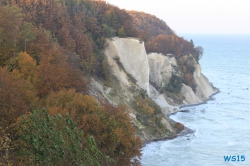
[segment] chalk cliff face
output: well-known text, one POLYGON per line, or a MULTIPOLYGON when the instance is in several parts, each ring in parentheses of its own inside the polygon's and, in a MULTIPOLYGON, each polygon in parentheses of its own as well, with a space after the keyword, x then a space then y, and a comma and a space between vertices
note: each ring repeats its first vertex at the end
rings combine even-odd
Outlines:
POLYGON ((210 96, 216 92, 216 89, 212 87, 212 85, 210 84, 208 79, 201 73, 202 69, 199 63, 198 65, 197 63, 196 68, 196 69, 193 75, 194 75, 194 78, 197 84, 196 91, 197 89, 196 94, 196 96, 202 100, 203 101, 209 99, 209 95, 210 96))
MULTIPOLYGON (((175 69, 179 67, 178 66, 176 59, 172 57, 156 53, 151 53, 147 55, 145 51, 144 43, 134 38, 121 38, 115 37, 107 40, 107 46, 105 50, 109 62, 113 69, 114 74, 120 82, 126 86, 131 86, 131 81, 129 81, 128 74, 132 75, 135 79, 138 86, 143 89, 147 91, 147 93, 162 109, 165 114, 168 114, 174 112, 173 110, 178 110, 166 105, 167 101, 159 92, 153 93, 157 90, 152 91, 152 88, 150 88, 150 82, 160 88, 165 86, 169 81, 173 73, 180 75, 179 71, 175 69), (119 58, 120 63, 124 66, 125 71, 121 70, 115 58, 119 58), (150 95, 150 92, 158 95, 150 95)), ((216 92, 216 91, 209 82, 207 78, 201 73, 201 68, 200 64, 195 63, 195 67, 194 78, 197 85, 195 94, 189 86, 183 84, 182 88, 181 93, 184 99, 182 104, 197 104, 209 99, 209 96, 216 92)))
MULTIPOLYGON (((151 53, 147 55, 145 50, 144 43, 134 38, 120 38, 116 37, 111 39, 107 39, 107 44, 104 52, 106 55, 113 74, 117 80, 108 87, 93 80, 91 85, 92 87, 92 92, 97 98, 106 99, 114 105, 122 104, 127 106, 130 111, 131 120, 138 129, 138 134, 143 141, 147 141, 162 137, 166 137, 166 135, 158 135, 150 134, 150 130, 138 120, 137 113, 133 105, 136 101, 136 96, 141 93, 141 89, 145 90, 150 98, 161 108, 162 116, 161 122, 166 126, 168 131, 173 135, 177 134, 174 126, 175 124, 168 117, 162 115, 169 115, 179 111, 178 104, 171 98, 157 91, 152 85, 162 88, 168 83, 173 73, 180 76, 182 75, 176 60, 174 57, 166 56, 156 53, 151 53), (131 76, 135 79, 134 80, 130 78, 131 76)), ((183 105, 201 103, 209 98, 209 96, 216 92, 216 91, 211 85, 206 77, 201 72, 201 66, 196 63, 195 66, 194 78, 197 85, 197 89, 196 93, 188 86, 183 84, 181 92, 181 100, 183 97, 183 105)))
POLYGON ((168 85, 169 80, 172 76, 173 71, 175 74, 176 72, 174 68, 177 64, 176 59, 173 57, 165 56, 161 54, 155 53, 151 53, 149 54, 148 55, 148 59, 150 71, 149 76, 149 80, 155 85, 161 88, 162 87, 164 87, 167 83, 168 85))
POLYGON ((181 92, 185 98, 184 102, 182 103, 187 104, 196 104, 201 103, 209 99, 209 97, 217 91, 210 83, 208 79, 201 73, 202 69, 200 64, 195 63, 195 67, 196 69, 193 75, 196 83, 197 85, 196 89, 196 93, 194 93, 190 87, 185 85, 183 85, 181 92))
MULTIPOLYGON (((115 66, 114 63, 117 63, 113 60, 119 56, 119 60, 124 67, 127 73, 131 74, 137 81, 138 86, 147 91, 148 95, 149 93, 149 69, 148 60, 144 45, 144 42, 140 42, 138 39, 132 38, 119 38, 115 37, 117 38, 108 39, 107 41, 108 45, 105 51, 111 65, 115 66)), ((120 80, 126 84, 128 84, 126 77, 124 72, 120 72, 116 70, 114 70, 115 74, 120 80)))
POLYGON ((191 87, 187 86, 188 85, 183 84, 181 92, 185 99, 184 99, 183 103, 184 105, 189 104, 196 104, 204 102, 194 93, 194 92, 191 87))
MULTIPOLYGON (((151 53, 148 55, 150 71, 149 78, 150 82, 159 87, 162 87, 166 85, 174 72, 177 75, 181 75, 177 72, 181 72, 174 68, 179 66, 178 65, 175 58, 174 57, 170 58, 169 56, 165 56, 161 54, 155 53, 151 53)), ((189 104, 196 104, 201 103, 206 100, 210 98, 208 97, 210 96, 216 92, 216 91, 209 82, 209 81, 201 72, 201 66, 195 62, 195 67, 196 69, 194 73, 194 78, 197 85, 195 94, 192 88, 184 84, 183 84, 182 88, 181 93, 184 98, 183 103, 184 105, 189 104)), ((189 55, 185 57, 189 57, 193 55, 189 55)))
POLYGON ((157 104, 161 107, 161 110, 164 115, 169 115, 179 111, 179 107, 177 106, 173 106, 169 104, 165 95, 164 94, 160 94, 151 84, 150 86, 150 98, 157 104))

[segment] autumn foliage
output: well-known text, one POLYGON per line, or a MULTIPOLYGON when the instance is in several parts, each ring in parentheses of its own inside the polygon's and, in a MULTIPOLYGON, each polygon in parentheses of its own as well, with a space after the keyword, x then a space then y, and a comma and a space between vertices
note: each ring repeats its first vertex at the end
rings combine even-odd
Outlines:
POLYGON ((173 35, 174 33, 172 29, 162 20, 153 15, 147 13, 135 11, 126 11, 132 16, 133 20, 133 23, 135 27, 138 31, 138 36, 142 39, 147 42, 148 40, 157 36, 161 34, 162 35, 173 35))
POLYGON ((92 75, 98 76, 109 81, 111 73, 107 61, 103 56, 102 50, 105 45, 105 38, 116 36, 124 37, 137 35, 137 31, 132 25, 132 18, 125 11, 101 1, 70 1, 66 0, 56 1, 4 0, 0 4, 0 146, 0 165, 77 165, 75 161, 79 160, 78 164, 97 165, 126 165, 139 163, 132 158, 140 156, 141 140, 134 135, 136 130, 131 123, 127 109, 123 106, 115 107, 105 102, 99 103, 92 97, 87 95, 88 87, 88 77, 92 75), (47 109, 49 114, 34 111, 44 107, 47 109), (79 156, 83 153, 89 157, 86 161, 84 156, 79 156), (63 153, 72 155, 66 155, 68 160, 64 160, 63 153), (107 157, 98 157, 99 152, 107 157), (43 125, 52 127, 44 130, 43 125), (74 149, 75 143, 82 144, 74 149), (90 153, 86 152, 86 147, 91 149, 90 153), (107 163, 106 158, 110 158, 111 163, 107 163))
POLYGON ((98 104, 93 97, 76 93, 74 89, 68 90, 63 90, 56 93, 52 92, 46 99, 45 103, 49 113, 52 114, 56 114, 61 112, 63 114, 69 114, 72 118, 77 124, 78 128, 88 135, 93 135, 97 141, 97 145, 102 153, 106 154, 112 158, 116 161, 114 165, 129 165, 131 159, 136 156, 140 156, 141 141, 134 136, 135 129, 130 122, 130 119, 128 114, 128 110, 123 106, 115 107, 105 102, 103 105, 98 104))
MULTIPOLYGON (((199 47, 194 47, 193 43, 179 37, 162 21, 153 16, 144 13, 128 12, 103 1, 78 0, 0 0, 0 147, 0 165, 33 165, 76 165, 75 160, 79 159, 79 163, 86 164, 83 156, 68 158, 64 163, 61 153, 78 154, 73 150, 84 151, 88 148, 93 147, 94 151, 85 154, 91 159, 95 158, 90 165, 118 165, 123 166, 139 164, 136 158, 140 157, 141 141, 135 135, 136 130, 130 121, 129 110, 124 106, 113 106, 103 101, 98 102, 92 97, 87 95, 89 79, 92 75, 108 82, 112 79, 112 72, 107 60, 102 53, 106 46, 105 39, 116 36, 121 37, 138 37, 146 41, 146 52, 158 52, 166 55, 170 53, 178 59, 178 64, 184 66, 180 69, 184 72, 183 80, 185 84, 195 87, 192 75, 194 71, 193 60, 187 58, 183 55, 194 54, 196 62, 202 57, 203 49, 199 47), (99 152, 113 161, 108 163, 101 157, 95 156, 95 152, 99 152), (71 151, 74 143, 80 144, 80 149, 76 148, 71 151), (43 127, 47 125, 49 133, 43 135, 45 131, 43 127), (43 107, 47 109, 46 113, 39 112, 43 107), (69 142, 75 138, 79 138, 74 142, 69 142), (44 140, 48 146, 43 146, 44 140), (43 148, 48 148, 46 154, 43 148), (59 139, 63 142, 55 142, 59 139)), ((167 127, 161 122, 160 108, 144 94, 137 97, 134 108, 139 112, 136 119, 153 130, 158 130, 164 133, 167 127)), ((180 86, 178 77, 178 91, 180 86)))
POLYGON ((4 68, 0 68, 0 79, 1 77, 0 86, 0 115, 1 113, 0 120, 0 126, 4 128, 8 127, 10 124, 15 122, 16 118, 18 118, 21 114, 25 113, 32 105, 34 101, 35 103, 36 97, 36 93, 35 89, 30 82, 27 81, 22 79, 17 78, 10 73, 4 68))

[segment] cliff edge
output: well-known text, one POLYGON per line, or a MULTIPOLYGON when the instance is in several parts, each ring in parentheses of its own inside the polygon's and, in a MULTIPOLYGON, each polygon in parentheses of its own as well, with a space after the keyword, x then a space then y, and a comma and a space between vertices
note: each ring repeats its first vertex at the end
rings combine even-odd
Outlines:
POLYGON ((146 54, 144 43, 135 38, 120 38, 116 37, 111 39, 107 39, 107 44, 104 51, 113 74, 113 82, 108 86, 105 85, 100 81, 92 79, 92 92, 99 98, 106 99, 114 105, 126 105, 130 113, 132 123, 138 128, 137 133, 141 138, 145 142, 163 138, 176 137, 180 130, 174 121, 168 118, 169 115, 179 111, 179 106, 181 105, 196 104, 201 103, 208 99, 210 95, 214 94, 216 91, 209 82, 207 78, 201 73, 201 68, 200 64, 195 64, 194 78, 197 85, 195 93, 190 86, 183 84, 179 95, 182 104, 176 103, 174 99, 170 96, 161 92, 161 89, 165 87, 169 82, 173 74, 180 77, 184 74, 181 72, 176 59, 171 55, 166 56, 161 54, 155 53, 146 54))

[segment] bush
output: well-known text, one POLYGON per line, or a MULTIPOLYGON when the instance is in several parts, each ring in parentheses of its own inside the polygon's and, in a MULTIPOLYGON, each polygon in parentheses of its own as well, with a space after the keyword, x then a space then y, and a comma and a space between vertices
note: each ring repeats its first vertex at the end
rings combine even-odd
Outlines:
POLYGON ((29 116, 27 118, 23 117, 20 126, 20 133, 21 131, 20 140, 20 145, 19 154, 24 162, 28 165, 32 164, 37 165, 94 165, 98 166, 101 158, 102 154, 97 148, 94 138, 90 136, 85 140, 83 140, 83 132, 79 132, 75 124, 68 114, 65 118, 61 114, 50 116, 44 108, 42 111, 35 111, 29 116), (83 144, 86 144, 86 147, 83 147, 83 144))
POLYGON ((172 76, 169 82, 165 87, 165 90, 173 93, 179 93, 181 91, 182 87, 182 79, 178 76, 174 74, 172 74, 172 76))
POLYGON ((184 125, 178 122, 175 123, 175 127, 177 131, 178 132, 179 132, 183 130, 184 130, 184 125))

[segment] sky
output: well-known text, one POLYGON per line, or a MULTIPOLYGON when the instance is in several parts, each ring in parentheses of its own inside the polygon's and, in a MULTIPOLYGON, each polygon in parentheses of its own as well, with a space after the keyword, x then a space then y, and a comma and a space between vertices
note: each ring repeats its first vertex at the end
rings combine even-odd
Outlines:
POLYGON ((191 33, 230 34, 250 34, 250 0, 105 0, 111 4, 117 6, 122 9, 131 10, 142 11, 154 15, 159 18, 165 21, 176 34, 191 33))

